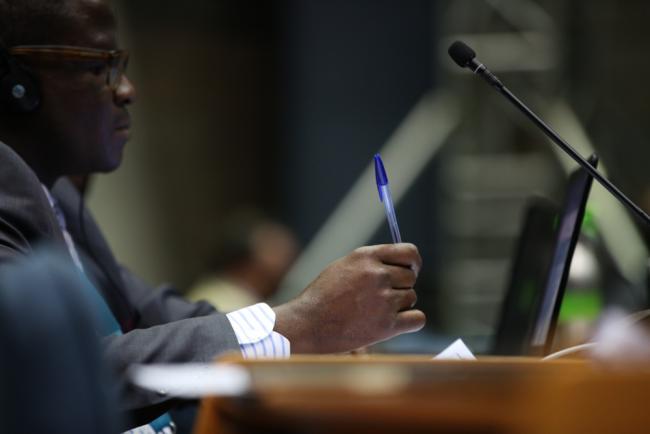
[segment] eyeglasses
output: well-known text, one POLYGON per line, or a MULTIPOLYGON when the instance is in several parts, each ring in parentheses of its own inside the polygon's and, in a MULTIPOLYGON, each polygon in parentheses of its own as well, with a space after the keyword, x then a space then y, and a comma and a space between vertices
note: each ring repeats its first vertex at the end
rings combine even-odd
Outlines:
POLYGON ((129 53, 125 50, 106 50, 81 47, 58 45, 26 45, 12 47, 7 51, 14 56, 21 56, 46 60, 62 60, 82 62, 104 62, 107 70, 106 84, 111 90, 115 91, 119 85, 122 77, 128 65, 129 53))

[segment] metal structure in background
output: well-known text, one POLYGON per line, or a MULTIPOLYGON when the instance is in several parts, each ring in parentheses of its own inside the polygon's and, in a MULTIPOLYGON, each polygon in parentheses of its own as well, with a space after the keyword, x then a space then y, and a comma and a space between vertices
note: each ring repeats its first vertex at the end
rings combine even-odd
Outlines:
MULTIPOLYGON (((446 307, 439 312, 444 327, 447 331, 466 336, 484 336, 490 334, 500 311, 500 304, 507 286, 514 244, 519 234, 526 200, 534 193, 554 197, 562 183, 551 153, 540 137, 513 120, 516 114, 484 83, 456 67, 447 58, 439 61, 452 75, 444 85, 456 88, 463 107, 464 120, 461 137, 453 144, 443 175, 445 188, 440 206, 444 213, 442 236, 448 254, 441 261, 439 304, 446 307)), ((463 40, 475 49, 481 59, 511 87, 524 90, 522 96, 527 100, 533 90, 544 89, 546 94, 555 92, 558 77, 557 68, 560 61, 557 41, 558 29, 551 15, 533 1, 490 0, 485 2, 459 1, 446 2, 442 19, 444 25, 439 52, 446 56, 446 49, 453 40, 463 40)))
MULTIPOLYGON (((520 231, 522 214, 527 199, 535 193, 560 199, 565 174, 573 168, 538 131, 480 80, 452 65, 446 54, 449 43, 459 38, 474 47, 483 61, 541 114, 585 156, 595 149, 569 104, 559 96, 562 86, 563 22, 568 6, 560 0, 538 2, 527 0, 454 0, 439 2, 440 42, 435 57, 440 68, 449 72, 440 86, 450 93, 423 98, 384 146, 383 152, 392 177, 404 176, 394 183, 399 186, 394 199, 398 202, 418 173, 437 155, 442 146, 446 147, 437 205, 442 215, 440 256, 437 299, 438 312, 428 312, 437 316, 443 332, 464 336, 486 336, 491 335, 507 283, 514 243, 520 231)), ((305 286, 327 262, 366 242, 383 222, 382 210, 370 201, 375 197, 368 167, 315 237, 285 281, 283 298, 289 297, 305 286), (364 227, 363 231, 349 232, 350 227, 364 227)), ((601 188, 595 188, 589 203, 606 245, 626 278, 636 285, 644 285, 647 251, 629 216, 601 188)))
MULTIPOLYGON (((447 227, 443 229, 451 253, 440 270, 449 270, 441 274, 441 303, 447 329, 463 335, 486 335, 495 323, 511 266, 512 244, 520 231, 521 213, 528 198, 534 191, 552 197, 559 183, 553 175, 559 165, 566 174, 576 167, 524 117, 506 104, 481 81, 466 74, 463 95, 465 143, 457 143, 445 176, 453 190, 446 191, 447 203, 441 205, 447 214, 447 227)), ((448 1, 443 20, 446 26, 440 52, 454 40, 464 40, 474 47, 483 61, 520 95, 533 106, 586 157, 594 151, 594 147, 570 104, 561 97, 566 38, 563 22, 570 10, 566 2, 550 0, 539 2, 527 0, 486 0, 481 6, 471 1, 448 1)), ((622 274, 639 290, 636 299, 645 299, 642 289, 645 285, 647 250, 630 217, 618 202, 599 186, 593 189, 589 204, 602 238, 622 274)))

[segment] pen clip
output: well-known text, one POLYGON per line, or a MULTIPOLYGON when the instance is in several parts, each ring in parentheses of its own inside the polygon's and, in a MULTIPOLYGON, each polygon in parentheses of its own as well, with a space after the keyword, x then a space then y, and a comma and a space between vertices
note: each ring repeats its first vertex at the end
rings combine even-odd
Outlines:
POLYGON ((380 200, 382 203, 384 200, 381 186, 382 187, 388 185, 388 180, 384 166, 381 157, 379 153, 374 155, 375 173, 376 183, 380 200))

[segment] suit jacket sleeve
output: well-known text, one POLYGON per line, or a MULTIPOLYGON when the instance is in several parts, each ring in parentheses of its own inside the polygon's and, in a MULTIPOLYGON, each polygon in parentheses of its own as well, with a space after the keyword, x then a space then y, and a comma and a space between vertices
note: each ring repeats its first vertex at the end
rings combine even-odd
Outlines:
POLYGON ((239 351, 239 346, 229 321, 225 315, 214 310, 210 305, 203 303, 191 303, 180 296, 173 286, 168 285, 155 289, 148 285, 125 268, 120 268, 120 275, 128 302, 133 309, 133 328, 121 335, 104 338, 104 354, 109 366, 116 373, 122 398, 120 406, 136 425, 146 423, 159 415, 173 405, 174 401, 164 394, 143 390, 129 384, 126 380, 126 373, 130 365, 135 364, 196 362, 201 363, 211 362, 217 355, 229 351, 239 351))
POLYGON ((133 364, 197 362, 209 363, 215 356, 229 349, 235 350, 239 347, 227 318, 220 313, 206 316, 180 320, 147 328, 132 330, 122 335, 115 335, 104 338, 103 346, 105 358, 118 381, 117 386, 121 395, 120 407, 136 425, 147 423, 169 409, 175 402, 166 394, 142 390, 130 384, 126 377, 128 368, 133 364))

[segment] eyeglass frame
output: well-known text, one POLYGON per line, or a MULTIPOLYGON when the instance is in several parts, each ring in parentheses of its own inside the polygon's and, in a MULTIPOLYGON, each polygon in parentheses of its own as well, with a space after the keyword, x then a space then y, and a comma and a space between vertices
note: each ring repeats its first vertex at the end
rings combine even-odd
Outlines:
POLYGON ((106 78, 106 85, 113 91, 117 90, 128 65, 129 55, 129 51, 120 49, 114 50, 110 50, 64 45, 21 45, 11 47, 7 50, 10 55, 19 57, 22 56, 28 57, 33 55, 45 57, 53 56, 57 59, 69 60, 105 61, 108 67, 108 72, 106 78))

